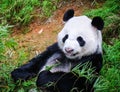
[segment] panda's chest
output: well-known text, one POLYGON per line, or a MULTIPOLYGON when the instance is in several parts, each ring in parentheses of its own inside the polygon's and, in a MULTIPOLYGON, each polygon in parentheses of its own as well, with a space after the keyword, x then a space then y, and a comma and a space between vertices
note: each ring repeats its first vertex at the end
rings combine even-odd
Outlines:
POLYGON ((46 63, 43 67, 40 72, 46 70, 48 70, 53 73, 56 72, 70 72, 72 67, 72 64, 65 59, 64 59, 60 53, 56 53, 54 54, 49 58, 48 58, 46 63))

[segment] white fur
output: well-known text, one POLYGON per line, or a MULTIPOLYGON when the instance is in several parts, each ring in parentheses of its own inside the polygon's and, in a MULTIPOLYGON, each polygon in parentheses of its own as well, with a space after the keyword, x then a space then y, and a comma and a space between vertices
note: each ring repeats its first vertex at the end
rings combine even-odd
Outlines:
POLYGON ((60 71, 65 72, 70 72, 71 68, 71 63, 69 62, 61 62, 63 63, 59 62, 58 58, 61 58, 61 55, 58 53, 56 53, 54 54, 49 58, 48 59, 46 63, 40 71, 41 72, 48 69, 47 68, 47 67, 51 67, 50 72, 54 73, 55 72, 62 72, 60 71))
POLYGON ((60 33, 59 31, 58 38, 58 44, 60 48, 65 54, 67 57, 72 59, 77 58, 82 58, 80 57, 85 56, 95 53, 97 50, 97 53, 102 53, 102 46, 101 48, 102 40, 101 31, 91 25, 91 22, 92 20, 86 16, 77 16, 79 17, 74 17, 70 19, 66 22, 64 27, 60 33), (76 41, 77 37, 78 37, 81 36, 85 42, 85 46, 81 47, 77 41, 77 39, 76 41), (65 51, 66 46, 68 48, 74 49, 75 50, 71 53, 70 54, 65 51), (66 40, 64 44, 62 41, 63 38, 66 34, 68 34, 69 35, 67 40, 66 40), (74 56, 71 55, 78 52, 78 53, 80 53, 74 56))

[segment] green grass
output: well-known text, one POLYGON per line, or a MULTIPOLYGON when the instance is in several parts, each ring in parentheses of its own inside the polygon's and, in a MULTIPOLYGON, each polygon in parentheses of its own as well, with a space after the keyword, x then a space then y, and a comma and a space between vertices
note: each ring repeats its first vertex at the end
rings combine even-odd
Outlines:
POLYGON ((9 88, 9 86, 12 90, 12 87, 10 87, 14 85, 11 80, 11 77, 8 75, 10 75, 10 71, 12 67, 16 67, 11 63, 12 54, 11 51, 12 53, 14 49, 17 44, 16 43, 13 39, 10 39, 10 36, 8 32, 9 26, 5 25, 7 26, 4 26, 0 25, 0 91, 2 92, 6 92, 4 90, 9 88))
POLYGON ((7 26, 0 25, 0 92, 26 92, 31 89, 31 88, 36 89, 35 83, 35 79, 25 82, 21 83, 21 82, 16 83, 15 84, 11 78, 10 74, 12 70, 16 68, 18 66, 19 66, 25 62, 29 59, 29 52, 26 53, 24 49, 23 48, 18 50, 18 45, 15 41, 15 39, 13 39, 10 35, 9 31, 11 28, 11 26, 5 25, 7 26))
POLYGON ((30 23, 32 19, 36 17, 40 18, 47 17, 51 16, 52 12, 56 9, 57 2, 60 0, 50 0, 52 1, 48 0, 41 0, 43 1, 39 0, 1 0, 0 3, 0 20, 2 23, 3 24, 8 24, 13 25, 19 27, 27 25, 30 23))
POLYGON ((46 15, 44 16, 50 17, 53 11, 56 10, 57 6, 55 5, 58 1, 59 0, 54 1, 56 0, 46 0, 39 2, 41 3, 42 11, 43 11, 41 15, 42 16, 43 16, 46 15))
MULTIPOLYGON (((6 54, 11 54, 9 53, 13 48, 14 50, 14 47, 18 44, 13 40, 15 39, 10 38, 10 33, 9 35, 8 29, 12 26, 5 25, 7 26, 4 26, 0 25, 0 58, 1 62, 5 60, 7 60, 8 57, 6 57, 6 54)), ((9 56, 10 58, 10 55, 9 56)))
POLYGON ((78 74, 76 76, 78 75, 78 77, 84 77, 88 79, 88 80, 92 82, 93 78, 96 77, 93 73, 94 73, 94 69, 91 67, 91 63, 89 62, 86 63, 77 65, 77 66, 72 69, 72 71, 74 74, 78 74), (81 70, 80 71, 80 69, 81 69, 81 70))
POLYGON ((0 3, 1 4, 0 7, 0 17, 5 25, 7 23, 14 25, 24 25, 28 24, 35 15, 33 14, 35 6, 37 6, 35 7, 39 6, 40 2, 39 4, 39 0, 1 0, 0 3))

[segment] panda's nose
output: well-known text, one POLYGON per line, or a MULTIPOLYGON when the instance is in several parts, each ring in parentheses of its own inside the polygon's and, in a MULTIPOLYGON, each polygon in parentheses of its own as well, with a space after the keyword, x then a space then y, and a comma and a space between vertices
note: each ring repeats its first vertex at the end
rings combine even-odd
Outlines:
POLYGON ((73 49, 71 48, 65 48, 65 50, 68 54, 69 53, 73 52, 73 49))

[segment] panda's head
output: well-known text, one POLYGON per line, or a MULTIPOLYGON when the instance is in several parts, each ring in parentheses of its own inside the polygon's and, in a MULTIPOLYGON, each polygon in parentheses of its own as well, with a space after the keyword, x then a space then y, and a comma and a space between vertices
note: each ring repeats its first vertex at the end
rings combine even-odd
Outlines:
POLYGON ((101 49, 102 40, 101 31, 103 28, 104 24, 103 20, 99 17, 94 17, 92 20, 86 16, 80 16, 74 17, 74 11, 73 9, 69 9, 64 15, 63 18, 63 22, 64 20, 65 24, 62 30, 62 31, 59 32, 58 37, 58 44, 60 48, 64 53, 66 56, 67 57, 71 59, 79 58, 79 59, 83 56, 92 55, 90 54, 98 53, 102 53, 102 47, 101 49))

